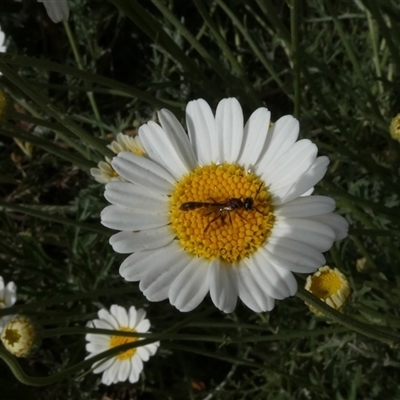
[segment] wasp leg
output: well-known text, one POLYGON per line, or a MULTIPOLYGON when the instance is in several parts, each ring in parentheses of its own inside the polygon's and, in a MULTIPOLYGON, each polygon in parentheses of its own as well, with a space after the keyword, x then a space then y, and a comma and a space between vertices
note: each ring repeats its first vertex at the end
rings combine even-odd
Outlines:
POLYGON ((237 215, 242 219, 245 221, 247 221, 247 219, 238 211, 237 210, 237 215))
POLYGON ((220 213, 210 221, 207 225, 204 231, 204 233, 206 233, 212 223, 216 221, 221 218, 224 220, 224 214, 220 213))
POLYGON ((267 215, 263 213, 255 207, 253 206, 254 209, 259 213, 264 216, 267 215))

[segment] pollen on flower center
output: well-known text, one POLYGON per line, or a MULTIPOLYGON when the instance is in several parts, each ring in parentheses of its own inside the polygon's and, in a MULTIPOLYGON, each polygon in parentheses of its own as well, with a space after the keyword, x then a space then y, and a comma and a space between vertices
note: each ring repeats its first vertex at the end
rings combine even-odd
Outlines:
MULTIPOLYGON (((119 336, 111 336, 109 342, 109 348, 113 348, 124 344, 133 342, 138 340, 139 339, 135 337, 119 336)), ((117 359, 124 360, 132 358, 136 352, 136 348, 132 348, 116 356, 117 359)), ((132 332, 132 333, 136 332, 135 330, 127 327, 119 327, 117 331, 132 332)))
POLYGON ((193 171, 186 175, 176 184, 170 200, 170 215, 171 225, 181 245, 191 254, 208 259, 218 258, 230 264, 237 262, 250 255, 263 245, 269 236, 275 220, 269 193, 262 180, 253 173, 246 171, 238 165, 229 163, 219 164, 212 164, 198 167, 193 171))

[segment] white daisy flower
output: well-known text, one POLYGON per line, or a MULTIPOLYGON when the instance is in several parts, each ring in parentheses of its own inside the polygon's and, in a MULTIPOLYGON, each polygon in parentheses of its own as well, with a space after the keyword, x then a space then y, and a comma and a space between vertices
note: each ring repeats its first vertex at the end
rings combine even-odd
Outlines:
POLYGON ((325 263, 324 252, 330 249, 334 241, 347 237, 348 225, 344 218, 334 213, 335 203, 330 197, 308 195, 325 174, 329 161, 325 156, 317 157, 317 147, 308 139, 298 140, 299 122, 292 116, 281 117, 270 129, 270 112, 265 108, 256 109, 243 128, 243 114, 239 102, 232 97, 221 101, 214 116, 208 104, 202 99, 189 102, 186 111, 187 136, 182 126, 170 111, 163 109, 158 114, 161 126, 152 121, 140 127, 139 134, 148 159, 124 151, 112 160, 112 168, 128 182, 111 182, 106 185, 105 197, 112 204, 103 210, 101 215, 103 226, 122 231, 109 238, 114 251, 121 253, 133 253, 121 264, 120 273, 127 281, 140 281, 139 287, 149 301, 160 301, 166 299, 180 311, 190 311, 200 304, 208 292, 215 306, 228 314, 235 309, 238 297, 252 310, 258 312, 272 310, 276 299, 283 299, 296 293, 297 284, 292 272, 312 273, 325 263))
MULTIPOLYGON (((111 358, 104 362, 103 360, 94 364, 94 373, 103 373, 102 378, 102 383, 108 385, 129 380, 132 384, 138 381, 140 372, 143 370, 143 361, 148 361, 150 357, 155 354, 159 346, 159 342, 149 344, 133 348, 111 358)), ((129 310, 117 305, 112 305, 109 311, 102 309, 97 313, 99 318, 89 322, 88 326, 94 328, 115 330, 118 331, 143 333, 148 332, 150 325, 149 319, 145 319, 146 314, 143 309, 137 309, 132 305, 129 310)), ((86 345, 86 350, 90 353, 86 358, 92 357, 100 353, 120 345, 136 341, 141 339, 136 337, 96 334, 87 334, 85 339, 89 342, 86 345)))
POLYGON ((57 23, 61 21, 67 21, 69 16, 69 8, 68 1, 66 0, 38 0, 36 1, 41 2, 45 5, 46 11, 51 20, 55 23, 57 23))
MULTIPOLYGON (((5 287, 4 280, 0 275, 0 309, 5 308, 11 307, 16 301, 16 292, 17 288, 14 282, 9 282, 5 287)), ((0 318, 0 334, 6 324, 13 316, 10 315, 0 318)))
MULTIPOLYGON (((119 133, 115 141, 114 141, 109 145, 106 146, 116 154, 126 151, 142 156, 145 156, 145 151, 138 136, 134 137, 119 133)), ((113 168, 111 165, 111 159, 107 157, 104 159, 107 161, 100 161, 98 164, 98 168, 91 168, 90 172, 97 182, 105 184, 106 183, 114 181, 125 181, 113 168)))

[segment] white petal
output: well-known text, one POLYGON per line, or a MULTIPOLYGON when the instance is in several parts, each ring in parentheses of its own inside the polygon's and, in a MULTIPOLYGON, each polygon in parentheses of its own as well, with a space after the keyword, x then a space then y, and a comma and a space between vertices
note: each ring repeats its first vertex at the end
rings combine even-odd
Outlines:
MULTIPOLYGON (((92 334, 89 334, 91 333, 85 335, 85 339, 89 342, 91 342, 98 345, 102 345, 103 346, 103 350, 101 351, 104 351, 109 348, 108 347, 109 337, 108 335, 92 334)), ((111 326, 107 328, 105 329, 113 329, 111 326)), ((90 326, 93 327, 95 326, 90 326)))
POLYGON ((139 332, 147 332, 147 330, 140 330, 138 327, 143 320, 145 320, 146 316, 146 311, 142 308, 141 308, 137 310, 136 319, 136 327, 139 332))
POLYGON ((133 383, 139 380, 139 376, 141 372, 143 369, 143 363, 140 357, 134 357, 131 359, 131 363, 132 367, 131 370, 131 374, 129 378, 130 382, 133 383))
POLYGON ((115 317, 118 323, 119 324, 118 329, 121 327, 128 327, 129 325, 128 316, 127 312, 125 308, 117 305, 112 305, 110 309, 110 313, 115 317))
POLYGON ((128 311, 129 327, 130 329, 134 329, 136 327, 137 321, 137 311, 135 307, 133 306, 131 306, 128 311))
POLYGON ((264 248, 260 248, 249 261, 250 266, 250 270, 261 285, 266 293, 273 298, 278 299, 283 299, 294 295, 297 289, 297 284, 296 280, 291 272, 276 265, 273 265, 269 260, 269 253, 264 248))
POLYGON ((216 161, 218 156, 216 152, 215 137, 215 121, 213 113, 207 102, 202 99, 198 99, 188 103, 186 110, 186 121, 189 137, 200 165, 206 165, 216 161))
POLYGON ((250 270, 251 261, 248 259, 244 259, 243 262, 244 265, 240 266, 237 271, 238 278, 237 282, 238 286, 238 295, 245 305, 251 309, 252 311, 259 312, 269 311, 273 309, 274 305, 274 299, 269 296, 262 286, 262 280, 250 270))
POLYGON ((69 8, 68 1, 66 0, 38 0, 38 2, 43 2, 49 17, 54 23, 57 23, 61 21, 67 21, 69 16, 69 8))
POLYGON ((16 301, 17 297, 16 292, 17 289, 15 283, 11 281, 6 286, 4 292, 4 297, 5 305, 8 307, 12 306, 16 301))
MULTIPOLYGON (((113 330, 115 329, 113 325, 105 320, 103 319, 97 319, 90 322, 94 323, 93 324, 95 328, 104 329, 108 329, 113 330)), ((109 312, 105 310, 107 313, 109 312)), ((95 335, 98 336, 100 335, 95 335)))
POLYGON ((124 208, 112 205, 105 207, 101 213, 101 223, 108 228, 123 231, 134 231, 158 228, 169 224, 168 214, 157 213, 159 214, 139 212, 134 212, 132 209, 124 208))
POLYGON ((247 169, 256 163, 264 146, 269 128, 270 120, 271 115, 267 108, 261 107, 252 113, 244 128, 243 141, 242 147, 237 161, 239 165, 243 165, 247 169))
POLYGON ((274 199, 274 203, 278 203, 283 204, 289 202, 294 199, 300 196, 307 191, 313 187, 322 179, 326 172, 327 168, 329 164, 329 160, 326 156, 322 156, 317 158, 310 169, 299 178, 288 190, 285 188, 281 191, 279 190, 273 193, 274 199), (277 197, 280 200, 276 200, 277 197))
POLYGON ((181 246, 174 242, 173 242, 167 246, 163 252, 162 257, 159 263, 152 263, 143 275, 139 287, 147 299, 151 301, 161 301, 167 299, 171 284, 174 282, 177 277, 192 259, 181 246))
POLYGON ((102 309, 98 311, 98 314, 99 318, 107 322, 111 325, 113 329, 118 329, 119 325, 119 324, 115 316, 105 309, 102 309))
POLYGON ((176 150, 179 155, 181 159, 185 161, 185 165, 187 170, 193 170, 197 165, 197 159, 195 153, 187 135, 182 126, 176 118, 173 113, 166 109, 162 109, 158 114, 159 119, 162 126, 170 141, 176 150))
POLYGON ((152 192, 163 194, 167 194, 171 192, 175 183, 175 179, 161 166, 146 158, 129 152, 122 152, 118 154, 118 156, 113 158, 112 165, 117 173, 130 182, 140 186, 152 192))
POLYGON ((322 252, 324 252, 330 249, 335 239, 335 233, 329 226, 310 219, 296 218, 291 218, 287 219, 277 218, 274 225, 271 233, 271 237, 278 238, 283 237, 303 243, 313 247, 322 252))
POLYGON ((318 221, 329 226, 335 233, 335 240, 341 240, 348 236, 348 231, 349 225, 345 218, 337 214, 333 213, 328 214, 315 216, 311 217, 313 220, 318 221))
POLYGON ((156 194, 152 192, 145 190, 141 187, 128 182, 111 182, 106 185, 104 195, 107 200, 112 204, 133 209, 136 211, 143 211, 154 214, 164 213, 168 213, 168 197, 165 195, 156 194))
POLYGON ((314 191, 314 187, 308 190, 304 193, 300 196, 310 196, 314 191))
POLYGON ((237 302, 238 292, 238 282, 237 269, 229 265, 223 263, 217 259, 213 259, 210 264, 209 280, 210 284, 210 295, 212 300, 216 307, 226 313, 232 312, 235 308, 237 302))
POLYGON ((150 321, 147 319, 145 319, 138 323, 136 327, 136 331, 142 333, 148 332, 148 331, 150 327, 150 321))
POLYGON ((144 346, 141 346, 137 348, 137 352, 140 357, 143 361, 148 361, 151 355, 152 357, 156 352, 158 348, 160 343, 159 342, 155 342, 144 346))
POLYGON ((171 242, 174 238, 169 225, 164 227, 148 230, 134 232, 126 231, 120 232, 110 237, 109 242, 115 252, 123 254, 131 253, 139 251, 155 249, 163 246, 171 242))
POLYGON ((192 310, 198 306, 207 294, 209 287, 208 270, 209 272, 208 263, 201 258, 192 257, 192 259, 175 279, 170 286, 168 296, 171 304, 175 306, 180 312, 187 312, 192 310))
POLYGON ((335 202, 332 198, 324 196, 310 196, 306 197, 301 197, 281 205, 275 206, 274 211, 275 215, 285 218, 301 218, 330 213, 332 211, 335 209, 335 202))
POLYGON ((117 382, 117 378, 119 367, 120 362, 114 358, 115 362, 106 370, 105 370, 102 376, 102 382, 107 385, 109 385, 117 382))
POLYGON ((218 152, 218 161, 221 163, 225 161, 230 162, 235 162, 237 161, 242 144, 243 136, 243 113, 240 104, 236 98, 228 98, 220 101, 217 107, 215 119, 216 133, 216 140, 218 152))
POLYGON ((260 174, 270 168, 273 163, 280 155, 285 153, 297 140, 299 132, 299 121, 290 115, 286 115, 277 120, 273 126, 269 131, 263 148, 259 158, 256 164, 256 172, 260 174))
POLYGON ((179 180, 181 176, 188 172, 189 170, 190 161, 185 159, 186 154, 181 154, 180 149, 177 149, 171 141, 171 137, 156 123, 151 121, 146 124, 141 126, 139 129, 139 136, 145 149, 150 158, 163 167, 174 177, 179 180))
POLYGON ((120 267, 119 272, 122 277, 128 281, 138 281, 147 275, 149 269, 155 266, 164 265, 163 261, 169 253, 169 247, 171 244, 163 247, 155 250, 142 251, 134 253, 124 260, 120 267))
POLYGON ((115 358, 111 358, 102 363, 98 366, 97 367, 98 363, 95 364, 96 366, 94 370, 93 369, 93 373, 100 373, 111 367, 114 363, 116 361, 115 358))
POLYGON ((282 268, 287 269, 293 272, 306 273, 314 272, 319 267, 325 264, 325 257, 318 251, 312 247, 296 241, 284 238, 269 238, 266 247, 266 251, 269 253, 267 258, 272 264, 282 268))
POLYGON ((307 139, 304 139, 297 142, 286 152, 276 159, 276 162, 268 169, 262 172, 261 177, 268 184, 269 188, 272 192, 289 185, 293 185, 312 165, 315 160, 318 151, 317 146, 307 139))
POLYGON ((123 382, 127 380, 130 375, 131 371, 131 365, 130 360, 123 360, 122 362, 121 360, 119 367, 118 376, 117 378, 119 382, 123 382))
POLYGON ((104 351, 108 350, 108 348, 103 344, 98 343, 94 342, 90 342, 86 344, 86 351, 93 354, 98 354, 104 351))

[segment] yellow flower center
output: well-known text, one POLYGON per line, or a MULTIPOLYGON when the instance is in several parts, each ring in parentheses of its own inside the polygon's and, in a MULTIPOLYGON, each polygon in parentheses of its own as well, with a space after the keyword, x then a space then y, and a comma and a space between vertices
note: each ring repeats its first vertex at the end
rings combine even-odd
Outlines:
MULTIPOLYGON (((139 339, 135 337, 117 336, 111 336, 110 339, 109 344, 109 348, 111 348, 136 341, 139 339)), ((136 348, 132 348, 116 356, 119 360, 124 360, 132 358, 136 352, 136 348)), ((118 331, 128 332, 132 332, 132 333, 136 332, 135 330, 127 327, 120 327, 119 326, 118 331)))
POLYGON ((314 295, 323 300, 324 300, 339 292, 341 289, 344 283, 340 276, 333 270, 331 271, 321 271, 319 275, 315 274, 312 278, 310 290, 314 295))
POLYGON ((172 228, 181 244, 190 254, 211 260, 217 258, 230 264, 237 262, 250 255, 263 245, 270 235, 275 219, 271 203, 271 197, 263 181, 251 172, 247 172, 236 164, 225 163, 220 165, 214 164, 198 167, 193 171, 185 176, 176 184, 170 200, 170 219, 172 228))
POLYGON ((2 340, 7 342, 9 346, 13 346, 19 342, 21 338, 21 334, 19 333, 18 329, 13 329, 7 328, 9 329, 5 329, 5 331, 2 337, 2 340))

